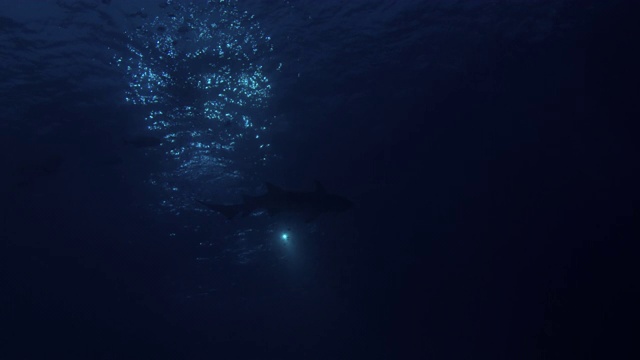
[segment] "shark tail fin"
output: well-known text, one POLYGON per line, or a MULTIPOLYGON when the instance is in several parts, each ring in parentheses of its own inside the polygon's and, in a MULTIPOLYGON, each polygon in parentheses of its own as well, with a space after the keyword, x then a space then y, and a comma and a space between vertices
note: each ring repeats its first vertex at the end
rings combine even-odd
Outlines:
POLYGON ((207 203, 202 201, 198 200, 199 203, 209 208, 210 209, 219 213, 226 217, 229 220, 233 219, 241 210, 238 205, 224 205, 207 203))

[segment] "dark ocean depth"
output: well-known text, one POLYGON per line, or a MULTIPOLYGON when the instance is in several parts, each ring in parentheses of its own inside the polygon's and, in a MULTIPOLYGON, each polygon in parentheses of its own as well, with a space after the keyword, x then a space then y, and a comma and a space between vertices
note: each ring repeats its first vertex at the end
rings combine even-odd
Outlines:
POLYGON ((630 0, 405 0, 294 1, 225 0, 0 0, 0 359, 638 359, 640 285, 637 279, 640 232, 639 5, 630 0))

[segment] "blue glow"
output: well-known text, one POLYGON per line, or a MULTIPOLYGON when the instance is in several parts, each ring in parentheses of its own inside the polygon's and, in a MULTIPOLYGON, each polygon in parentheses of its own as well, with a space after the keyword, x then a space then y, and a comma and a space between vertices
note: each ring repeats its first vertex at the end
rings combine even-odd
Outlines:
POLYGON ((289 240, 290 237, 288 233, 287 232, 283 232, 280 237, 283 245, 288 247, 290 243, 289 240))

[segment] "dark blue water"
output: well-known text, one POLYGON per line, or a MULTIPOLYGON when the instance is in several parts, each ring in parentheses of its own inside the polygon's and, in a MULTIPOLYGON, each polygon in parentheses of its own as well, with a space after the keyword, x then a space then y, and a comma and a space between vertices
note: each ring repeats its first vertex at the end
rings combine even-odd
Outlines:
POLYGON ((358 1, 0 0, 0 239, 0 359, 571 359, 634 358, 639 290, 635 276, 639 235, 638 144, 637 6, 631 1, 358 1), (269 214, 261 208, 230 220, 198 203, 239 204, 245 196, 264 195, 266 181, 291 191, 313 191, 316 183, 356 204, 349 211, 324 213, 311 221, 302 213, 269 214))

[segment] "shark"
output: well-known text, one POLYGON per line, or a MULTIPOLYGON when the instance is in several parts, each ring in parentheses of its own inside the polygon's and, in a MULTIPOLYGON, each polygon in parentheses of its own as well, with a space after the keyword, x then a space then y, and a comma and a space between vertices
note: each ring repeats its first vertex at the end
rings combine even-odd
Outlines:
POLYGON ((348 199, 339 195, 328 193, 320 183, 316 181, 314 191, 291 191, 283 189, 271 183, 267 182, 265 184, 267 190, 265 194, 257 196, 244 195, 241 203, 228 205, 212 203, 198 200, 199 203, 214 211, 223 215, 229 220, 234 218, 238 215, 247 215, 259 210, 264 210, 271 216, 282 213, 294 213, 303 215, 306 222, 312 222, 321 214, 332 212, 343 212, 353 207, 353 203, 348 199))

